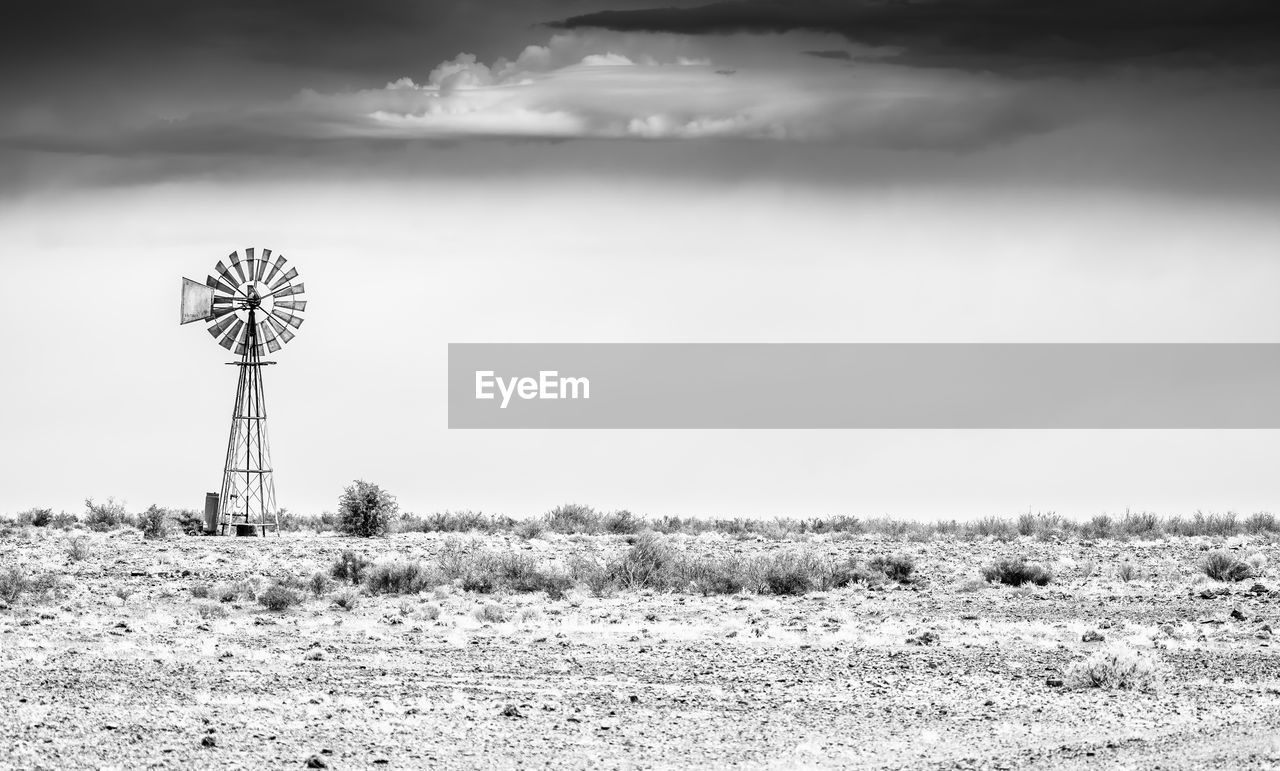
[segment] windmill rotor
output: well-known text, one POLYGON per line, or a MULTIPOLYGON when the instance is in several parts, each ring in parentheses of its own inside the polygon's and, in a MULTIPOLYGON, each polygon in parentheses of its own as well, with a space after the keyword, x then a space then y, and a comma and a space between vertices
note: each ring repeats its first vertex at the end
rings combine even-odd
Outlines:
POLYGON ((181 324, 207 321, 207 331, 225 349, 243 357, 252 347, 258 357, 277 352, 295 337, 295 332, 302 324, 307 303, 303 297, 306 286, 298 280, 299 272, 281 255, 272 255, 272 250, 248 248, 243 253, 233 252, 223 261, 219 261, 203 283, 183 278, 181 324))

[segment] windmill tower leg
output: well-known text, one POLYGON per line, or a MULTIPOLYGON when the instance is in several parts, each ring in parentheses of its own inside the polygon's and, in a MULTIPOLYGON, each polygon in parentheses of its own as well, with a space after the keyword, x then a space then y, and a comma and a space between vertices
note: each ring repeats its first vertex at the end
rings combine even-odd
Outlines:
POLYGON ((262 378, 263 363, 260 359, 256 338, 255 312, 249 312, 249 340, 239 362, 239 377, 223 476, 219 518, 219 533, 224 534, 264 535, 271 529, 280 534, 266 424, 266 414, 262 378))

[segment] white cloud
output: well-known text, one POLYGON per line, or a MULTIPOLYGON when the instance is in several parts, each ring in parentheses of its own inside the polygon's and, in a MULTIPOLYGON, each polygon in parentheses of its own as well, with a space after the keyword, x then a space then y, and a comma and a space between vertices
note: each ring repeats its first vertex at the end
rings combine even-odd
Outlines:
POLYGON ((723 52, 694 50, 695 42, 670 36, 556 35, 544 46, 529 45, 513 60, 501 58, 488 65, 466 52, 435 66, 422 84, 404 76, 380 89, 330 94, 304 93, 286 108, 309 114, 320 131, 342 136, 448 137, 503 136, 566 138, 698 139, 731 137, 774 140, 851 142, 887 146, 974 146, 1039 127, 1013 106, 1021 104, 1013 85, 987 77, 935 70, 913 70, 875 61, 857 62, 854 67, 795 54, 791 59, 757 62, 732 52, 727 63, 710 54, 723 52))
POLYGON ((588 66, 631 66, 635 64, 632 60, 625 56, 610 52, 603 54, 592 54, 583 58, 581 64, 588 66))

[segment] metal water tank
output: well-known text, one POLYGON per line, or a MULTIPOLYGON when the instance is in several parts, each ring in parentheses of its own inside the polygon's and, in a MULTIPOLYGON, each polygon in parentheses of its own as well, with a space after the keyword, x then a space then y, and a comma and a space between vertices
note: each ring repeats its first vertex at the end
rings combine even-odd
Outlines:
POLYGON ((204 512, 204 516, 205 532, 209 534, 216 534, 217 530, 220 498, 220 494, 213 492, 206 493, 204 512))

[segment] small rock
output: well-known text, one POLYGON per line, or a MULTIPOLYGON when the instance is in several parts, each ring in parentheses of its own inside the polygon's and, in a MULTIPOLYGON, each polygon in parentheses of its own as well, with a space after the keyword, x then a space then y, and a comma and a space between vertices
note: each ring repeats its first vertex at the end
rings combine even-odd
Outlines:
POLYGON ((306 760, 304 764, 306 768, 328 768, 328 763, 320 754, 313 754, 306 760))
POLYGON ((515 705, 509 704, 500 712, 500 716, 506 717, 523 718, 524 716, 515 705))
POLYGON ((304 660, 311 661, 318 661, 323 660, 324 657, 322 651, 317 649, 311 649, 304 656, 304 660))
POLYGON ((1205 588, 1199 592, 1198 596, 1202 599, 1213 599, 1216 595, 1213 589, 1209 588, 1205 588))
POLYGON ((1105 640, 1105 637, 1096 630, 1089 630, 1084 633, 1081 639, 1083 643, 1101 642, 1105 640))
POLYGON ((1062 687, 1064 683, 1060 677, 1051 676, 1046 679, 1046 685, 1050 687, 1062 687))
POLYGON ((1238 607, 1234 607, 1230 613, 1230 618, 1237 621, 1242 621, 1247 618, 1246 614, 1238 607))
POLYGON ((1268 593, 1268 589, 1264 584, 1260 583, 1254 583, 1250 590, 1251 593, 1260 595, 1268 593))
POLYGON ((217 747, 217 742, 215 736, 207 735, 201 739, 201 746, 208 748, 217 747))

